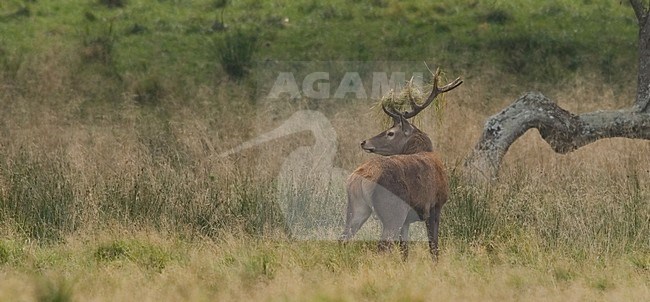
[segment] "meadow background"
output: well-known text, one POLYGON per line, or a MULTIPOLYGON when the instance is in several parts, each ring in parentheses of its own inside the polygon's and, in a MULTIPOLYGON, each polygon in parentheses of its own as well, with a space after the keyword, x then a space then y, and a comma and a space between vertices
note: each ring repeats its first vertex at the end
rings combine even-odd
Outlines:
POLYGON ((635 98, 637 24, 632 10, 625 1, 592 0, 514 1, 333 1, 141 0, 9 0, 0 2, 0 301, 169 300, 306 300, 329 301, 384 300, 506 300, 641 301, 650 299, 650 142, 621 139, 605 139, 566 155, 556 155, 533 130, 516 142, 506 157, 499 182, 484 186, 469 184, 458 171, 479 136, 485 120, 528 90, 539 90, 574 113, 629 107, 635 98), (442 114, 423 117, 418 123, 431 136, 451 175, 451 197, 442 214, 440 261, 433 265, 424 244, 416 243, 407 262, 396 253, 378 255, 373 242, 359 242, 343 247, 334 242, 296 242, 287 236, 277 208, 275 176, 287 153, 314 140, 308 133, 299 133, 238 156, 225 158, 217 155, 258 134, 259 129, 272 129, 297 110, 310 109, 325 113, 339 135, 336 165, 350 171, 372 155, 361 153, 357 142, 382 130, 368 110, 373 102, 289 102, 280 110, 264 115, 256 114, 258 62, 274 61, 424 61, 443 67, 449 77, 463 76, 465 83, 448 95, 442 114))

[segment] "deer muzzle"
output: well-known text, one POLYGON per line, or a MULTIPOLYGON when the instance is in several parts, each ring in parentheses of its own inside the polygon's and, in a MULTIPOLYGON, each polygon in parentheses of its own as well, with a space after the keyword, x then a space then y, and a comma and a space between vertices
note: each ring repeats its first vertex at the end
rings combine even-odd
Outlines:
POLYGON ((372 144, 369 143, 365 140, 360 142, 361 148, 366 152, 370 153, 374 152, 375 148, 372 144))

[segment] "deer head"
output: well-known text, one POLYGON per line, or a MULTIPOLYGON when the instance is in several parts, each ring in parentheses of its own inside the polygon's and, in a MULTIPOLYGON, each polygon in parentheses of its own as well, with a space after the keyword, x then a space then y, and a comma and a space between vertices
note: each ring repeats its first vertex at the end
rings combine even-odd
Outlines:
POLYGON ((422 105, 418 105, 409 92, 409 98, 411 110, 400 113, 391 108, 388 108, 382 103, 382 110, 393 119, 393 124, 391 128, 367 140, 361 141, 361 147, 365 152, 375 153, 386 156, 400 154, 412 154, 420 152, 428 152, 432 151, 432 144, 427 135, 409 122, 408 119, 414 117, 433 102, 439 94, 452 90, 462 84, 462 80, 458 78, 452 82, 442 87, 438 87, 438 81, 440 73, 438 68, 434 74, 432 91, 425 101, 422 105))

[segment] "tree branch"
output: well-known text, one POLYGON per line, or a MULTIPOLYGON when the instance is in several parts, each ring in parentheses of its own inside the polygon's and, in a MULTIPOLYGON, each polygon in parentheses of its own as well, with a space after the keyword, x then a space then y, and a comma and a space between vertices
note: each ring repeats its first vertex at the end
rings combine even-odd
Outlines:
POLYGON ((536 128, 542 137, 557 153, 566 154, 586 145, 603 138, 621 137, 637 139, 650 139, 650 113, 641 113, 630 110, 606 111, 600 111, 575 115, 560 107, 542 94, 535 92, 530 92, 522 96, 514 103, 497 114, 489 118, 479 141, 470 155, 465 162, 465 166, 469 171, 481 173, 484 178, 492 179, 496 177, 503 157, 512 143, 531 128, 536 128))
POLYGON ((531 128, 536 128, 544 140, 558 153, 564 154, 603 138, 620 137, 650 140, 650 4, 646 5, 647 0, 629 0, 639 23, 639 41, 638 50, 639 58, 636 100, 630 109, 615 111, 600 111, 576 115, 563 109, 540 93, 527 93, 501 112, 489 118, 479 141, 465 162, 465 170, 470 178, 476 179, 480 173, 483 179, 492 179, 496 177, 503 157, 512 143, 531 128))
POLYGON ((644 24, 647 18, 648 10, 645 6, 642 0, 631 0, 629 1, 635 13, 637 19, 640 25, 644 24))

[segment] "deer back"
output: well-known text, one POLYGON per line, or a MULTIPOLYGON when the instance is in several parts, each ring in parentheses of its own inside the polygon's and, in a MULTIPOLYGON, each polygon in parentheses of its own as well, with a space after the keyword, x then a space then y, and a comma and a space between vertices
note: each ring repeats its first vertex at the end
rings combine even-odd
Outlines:
POLYGON ((384 188, 401 199, 417 212, 422 218, 426 217, 429 209, 434 206, 441 207, 448 199, 448 183, 446 173, 441 160, 434 152, 421 152, 415 154, 387 156, 374 158, 366 162, 356 169, 348 179, 348 191, 356 191, 353 193, 361 196, 368 201, 376 200, 378 190, 374 190, 367 184, 363 184, 364 180, 368 183, 380 186, 384 188))

